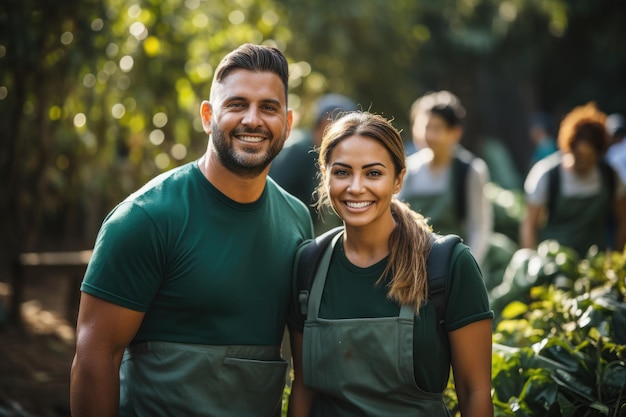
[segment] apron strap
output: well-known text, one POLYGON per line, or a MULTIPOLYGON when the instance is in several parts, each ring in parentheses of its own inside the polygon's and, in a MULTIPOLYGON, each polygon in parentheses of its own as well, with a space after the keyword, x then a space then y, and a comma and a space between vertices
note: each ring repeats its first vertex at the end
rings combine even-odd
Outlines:
POLYGON ((338 233, 332 240, 326 249, 318 265, 316 274, 313 280, 308 301, 307 319, 316 321, 318 318, 320 303, 332 255, 334 248, 339 240, 343 233, 338 233))

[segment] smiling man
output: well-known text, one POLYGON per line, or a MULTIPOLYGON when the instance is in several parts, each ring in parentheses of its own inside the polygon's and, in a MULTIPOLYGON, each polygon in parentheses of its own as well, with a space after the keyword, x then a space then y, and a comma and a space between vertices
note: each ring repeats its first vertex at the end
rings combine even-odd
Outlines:
POLYGON ((118 205, 105 219, 95 243, 94 253, 81 286, 82 295, 77 326, 77 346, 71 374, 71 409, 73 416, 279 416, 287 363, 281 359, 280 351, 290 291, 290 273, 296 245, 313 235, 308 209, 267 177, 271 160, 279 153, 291 129, 292 114, 287 105, 288 66, 284 55, 276 48, 246 44, 227 55, 216 69, 209 101, 203 101, 200 108, 204 130, 209 136, 207 151, 200 159, 158 176, 118 205))

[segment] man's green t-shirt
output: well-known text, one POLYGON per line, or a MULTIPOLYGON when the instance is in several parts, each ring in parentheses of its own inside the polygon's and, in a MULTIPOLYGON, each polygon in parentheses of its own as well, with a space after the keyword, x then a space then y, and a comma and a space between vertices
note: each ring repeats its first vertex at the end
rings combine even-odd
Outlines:
POLYGON ((225 196, 208 181, 193 162, 158 176, 117 206, 106 218, 97 237, 93 255, 81 287, 82 291, 116 304, 145 313, 144 319, 132 343, 151 340, 216 345, 279 345, 282 339, 291 286, 290 277, 294 253, 298 244, 312 235, 311 221, 307 208, 268 178, 264 192, 257 201, 247 204, 238 203, 225 196))

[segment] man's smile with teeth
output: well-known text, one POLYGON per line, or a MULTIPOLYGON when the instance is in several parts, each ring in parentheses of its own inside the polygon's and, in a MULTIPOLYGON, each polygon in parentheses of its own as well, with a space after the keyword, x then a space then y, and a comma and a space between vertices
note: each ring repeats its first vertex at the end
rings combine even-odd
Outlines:
POLYGON ((348 207, 353 208, 364 208, 374 203, 370 201, 356 202, 346 201, 345 203, 348 207))
POLYGON ((243 136, 237 136, 238 139, 243 141, 246 142, 253 143, 257 143, 263 141, 264 139, 263 137, 249 136, 245 136, 241 135, 243 136))

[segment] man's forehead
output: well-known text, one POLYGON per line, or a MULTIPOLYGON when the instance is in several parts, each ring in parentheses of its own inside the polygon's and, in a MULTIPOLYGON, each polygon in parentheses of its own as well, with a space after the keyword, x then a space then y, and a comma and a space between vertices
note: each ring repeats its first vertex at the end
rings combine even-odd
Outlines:
POLYGON ((285 88, 280 77, 275 73, 268 71, 253 71, 245 69, 235 69, 230 72, 220 81, 214 81, 211 91, 211 99, 216 98, 225 99, 229 97, 236 97, 262 99, 278 101, 281 103, 285 103, 285 88))

